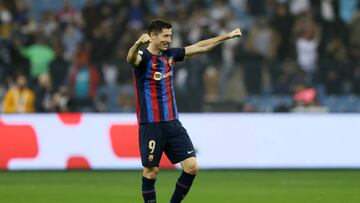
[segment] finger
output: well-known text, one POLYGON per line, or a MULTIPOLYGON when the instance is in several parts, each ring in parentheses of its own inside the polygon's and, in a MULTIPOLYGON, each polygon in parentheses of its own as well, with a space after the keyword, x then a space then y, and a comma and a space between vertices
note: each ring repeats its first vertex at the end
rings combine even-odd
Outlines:
POLYGON ((148 36, 147 34, 144 34, 140 37, 145 40, 148 36))
POLYGON ((141 39, 142 43, 147 43, 149 41, 149 37, 148 36, 144 34, 142 37, 142 41, 141 39))
POLYGON ((144 43, 148 43, 152 40, 150 38, 146 38, 144 41, 144 43))
POLYGON ((139 39, 139 40, 142 44, 144 40, 144 38, 143 34, 139 39))

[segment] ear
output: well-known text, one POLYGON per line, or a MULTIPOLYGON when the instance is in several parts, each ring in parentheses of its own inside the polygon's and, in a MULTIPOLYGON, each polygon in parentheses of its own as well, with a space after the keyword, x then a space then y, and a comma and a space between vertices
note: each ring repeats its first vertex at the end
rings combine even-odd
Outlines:
POLYGON ((150 32, 149 37, 150 35, 151 40, 152 39, 155 37, 156 37, 157 34, 154 32, 150 32))

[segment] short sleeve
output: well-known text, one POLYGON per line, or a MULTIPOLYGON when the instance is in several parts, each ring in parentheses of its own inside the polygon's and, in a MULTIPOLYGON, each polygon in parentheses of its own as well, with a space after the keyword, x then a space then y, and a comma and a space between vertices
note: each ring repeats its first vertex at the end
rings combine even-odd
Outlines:
POLYGON ((174 61, 183 61, 185 57, 185 48, 175 48, 171 49, 172 54, 174 58, 174 61))
POLYGON ((138 66, 132 67, 138 69, 144 67, 144 66, 146 59, 145 52, 143 50, 139 50, 138 53, 141 58, 141 61, 138 66))

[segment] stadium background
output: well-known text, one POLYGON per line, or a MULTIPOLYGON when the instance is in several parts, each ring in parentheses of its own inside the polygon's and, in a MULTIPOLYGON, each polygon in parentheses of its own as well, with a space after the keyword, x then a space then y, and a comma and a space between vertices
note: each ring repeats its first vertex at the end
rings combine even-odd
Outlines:
MULTIPOLYGON (((178 64, 175 70, 175 86, 179 111, 184 112, 180 117, 194 141, 202 171, 191 194, 184 202, 360 202, 359 140, 360 82, 360 4, 358 0, 163 0, 127 0, 75 0, 71 1, 53 0, 1 0, 0 6, 0 170, 0 202, 141 202, 140 187, 141 171, 118 171, 117 169, 141 169, 136 140, 137 131, 131 71, 125 60, 127 50, 154 17, 163 17, 173 23, 174 34, 172 46, 185 46, 206 38, 221 34, 241 26, 244 38, 227 42, 209 53, 178 64), (73 171, 64 169, 108 169, 105 171, 73 171), (26 93, 19 97, 19 86, 26 86, 26 93), (285 113, 287 112, 313 112, 309 114, 285 113)), ((160 202, 167 202, 179 171, 164 170, 157 184, 160 202)), ((177 168, 164 159, 161 166, 168 168, 177 168)))

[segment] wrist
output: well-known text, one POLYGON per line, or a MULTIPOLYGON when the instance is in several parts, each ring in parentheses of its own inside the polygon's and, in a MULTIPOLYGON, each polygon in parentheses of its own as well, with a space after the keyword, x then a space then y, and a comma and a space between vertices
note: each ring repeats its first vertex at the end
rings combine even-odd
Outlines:
POLYGON ((141 42, 140 41, 136 41, 134 45, 137 49, 138 48, 141 46, 141 42))
POLYGON ((229 39, 233 38, 232 33, 227 33, 226 35, 225 33, 225 38, 228 39, 229 39))

